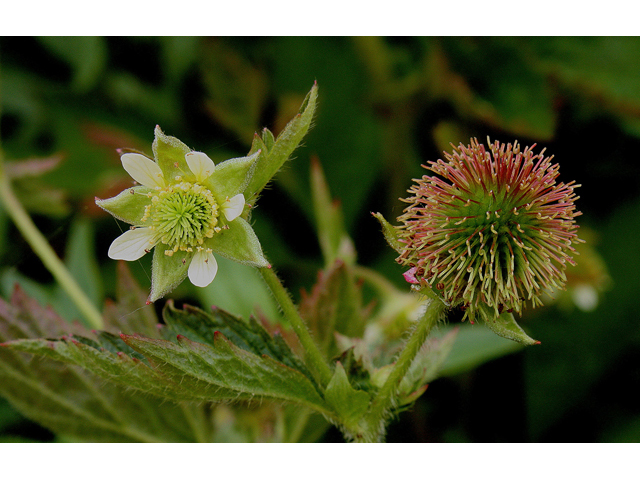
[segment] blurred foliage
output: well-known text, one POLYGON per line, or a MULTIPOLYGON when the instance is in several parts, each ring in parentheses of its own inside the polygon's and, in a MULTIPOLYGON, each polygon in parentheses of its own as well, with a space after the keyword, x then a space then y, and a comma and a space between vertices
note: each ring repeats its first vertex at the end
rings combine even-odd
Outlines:
MULTIPOLYGON (((131 184, 114 149, 124 147, 147 151, 155 124, 218 161, 247 154, 254 133, 268 126, 276 135, 292 117, 315 79, 321 89, 315 126, 261 201, 251 220, 264 249, 294 295, 302 289, 310 292, 319 268, 332 264, 325 251, 342 243, 337 231, 318 242, 310 188, 319 178, 310 157, 317 157, 332 195, 339 199, 343 225, 354 244, 358 263, 375 270, 403 292, 408 289, 371 211, 380 211, 389 219, 399 216, 403 205, 399 201, 414 178, 423 174, 420 164, 440 157, 443 150, 472 136, 544 146, 561 165, 561 180, 580 182, 580 221, 589 242, 569 274, 570 286, 547 307, 526 312, 521 324, 543 344, 523 350, 485 337, 483 327, 464 325, 443 368, 450 377, 438 380, 389 430, 388 441, 640 441, 640 409, 631 397, 640 379, 637 366, 640 355, 636 298, 640 282, 640 163, 635 159, 640 143, 640 38, 455 38, 143 38, 0 38, 0 84, 2 149, 10 163, 39 158, 62 158, 58 168, 40 171, 38 178, 17 177, 13 184, 43 232, 76 276, 95 289, 87 293, 98 303, 115 296, 115 263, 106 257, 108 245, 124 229, 92 204, 95 195, 106 199, 131 184)), ((28 294, 54 306, 65 319, 77 316, 0 208, 0 281, 5 299, 17 280, 28 294)), ((251 310, 272 319, 278 311, 251 269, 220 262, 220 278, 202 291, 184 283, 171 297, 216 305, 246 318, 251 310), (256 284, 255 295, 245 286, 256 284)), ((50 434, 33 426, 2 401, 0 408, 0 438, 50 440, 50 434)), ((148 287, 150 266, 144 261, 130 265, 137 280, 148 287)), ((364 306, 375 297, 375 289, 365 283, 362 292, 364 306)), ((222 406, 216 413, 220 426, 235 413, 222 406)), ((342 439, 332 428, 324 440, 342 439)))

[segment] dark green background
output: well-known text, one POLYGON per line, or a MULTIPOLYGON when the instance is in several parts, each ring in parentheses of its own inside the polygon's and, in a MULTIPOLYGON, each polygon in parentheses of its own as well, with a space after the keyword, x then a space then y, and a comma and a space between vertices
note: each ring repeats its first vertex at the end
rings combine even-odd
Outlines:
MULTIPOLYGON (((522 322, 529 333, 543 344, 489 362, 472 371, 435 381, 415 407, 390 428, 388 441, 560 441, 640 441, 640 408, 633 397, 640 385, 637 304, 640 270, 640 38, 213 38, 5 38, 0 39, 1 144, 8 160, 63 154, 62 166, 44 177, 47 186, 65 190, 68 202, 59 204, 31 195, 33 218, 62 257, 73 225, 91 225, 96 238, 94 251, 103 285, 92 294, 97 298, 112 295, 115 264, 105 256, 110 242, 121 232, 114 220, 95 209, 92 198, 111 196, 131 182, 120 166, 115 147, 133 147, 149 152, 155 125, 218 161, 248 153, 253 133, 266 126, 276 133, 292 117, 315 79, 321 88, 315 125, 294 157, 261 200, 252 219, 270 261, 278 266, 293 294, 311 287, 322 262, 314 228, 309 190, 309 156, 320 158, 333 195, 341 200, 347 226, 356 244, 359 262, 376 269, 404 288, 401 272, 369 211, 380 211, 391 219, 402 211, 398 199, 421 172, 420 164, 441 157, 442 150, 473 137, 542 146, 561 164, 561 180, 580 182, 579 224, 606 264, 611 280, 595 311, 585 313, 565 302, 526 313, 522 322)), ((5 284, 20 274, 46 284, 52 278, 0 211, 0 266, 5 284)), ((25 420, 0 399, 0 432, 5 438, 51 440, 54 436, 25 420)), ((194 292, 186 284, 172 296, 194 299, 194 292)), ((149 284, 142 267, 133 264, 142 285, 149 284)), ((339 433, 330 430, 325 440, 341 440, 339 433)))

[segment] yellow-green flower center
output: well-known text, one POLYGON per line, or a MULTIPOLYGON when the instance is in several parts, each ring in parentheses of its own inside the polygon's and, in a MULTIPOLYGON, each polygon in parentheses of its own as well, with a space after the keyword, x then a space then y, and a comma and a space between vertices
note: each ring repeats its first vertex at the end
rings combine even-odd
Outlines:
POLYGON ((194 247, 202 245, 205 239, 213 237, 214 233, 220 231, 218 224, 219 211, 218 205, 210 191, 201 185, 184 182, 166 187, 151 197, 151 204, 146 207, 142 222, 151 220, 150 228, 155 230, 160 242, 168 246, 165 255, 172 255, 179 250, 184 251, 193 251, 194 247))

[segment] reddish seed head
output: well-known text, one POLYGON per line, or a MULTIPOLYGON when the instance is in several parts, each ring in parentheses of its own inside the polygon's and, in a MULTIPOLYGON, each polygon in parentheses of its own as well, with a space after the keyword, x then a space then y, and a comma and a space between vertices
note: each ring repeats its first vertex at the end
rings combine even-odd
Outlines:
POLYGON ((404 201, 410 204, 401 216, 400 239, 407 246, 396 261, 411 268, 420 281, 436 287, 452 305, 468 304, 465 315, 473 319, 479 313, 484 319, 489 315, 512 309, 521 313, 523 302, 530 299, 534 306, 541 305, 540 297, 544 291, 564 287, 566 263, 573 263, 574 244, 579 242, 575 220, 580 213, 575 208, 575 183, 556 183, 559 166, 551 162, 552 157, 544 157, 544 150, 537 154, 532 151, 535 145, 521 150, 518 143, 511 144, 489 143, 488 149, 473 138, 468 146, 461 145, 450 154, 445 153, 445 160, 431 161, 426 167, 438 176, 422 176, 409 190, 411 196, 404 201))

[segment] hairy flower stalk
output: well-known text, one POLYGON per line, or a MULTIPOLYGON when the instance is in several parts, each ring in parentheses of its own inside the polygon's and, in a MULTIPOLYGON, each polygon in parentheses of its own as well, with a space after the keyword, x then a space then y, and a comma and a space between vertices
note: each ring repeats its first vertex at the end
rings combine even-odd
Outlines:
POLYGON ((402 223, 398 237, 403 246, 397 261, 410 268, 404 276, 411 283, 427 285, 437 291, 451 306, 462 306, 469 320, 494 318, 505 310, 521 313, 525 301, 530 301, 535 306, 542 304, 540 298, 544 291, 564 288, 566 263, 573 264, 574 244, 581 241, 577 236, 575 219, 580 213, 576 208, 575 182, 557 183, 559 165, 551 162, 553 157, 544 157, 544 149, 536 155, 533 151, 534 145, 521 151, 519 143, 510 144, 490 143, 488 150, 473 138, 468 146, 461 145, 450 154, 445 153, 445 160, 431 161, 426 168, 439 176, 422 176, 408 191, 412 195, 404 201, 410 204, 399 219, 402 223))

